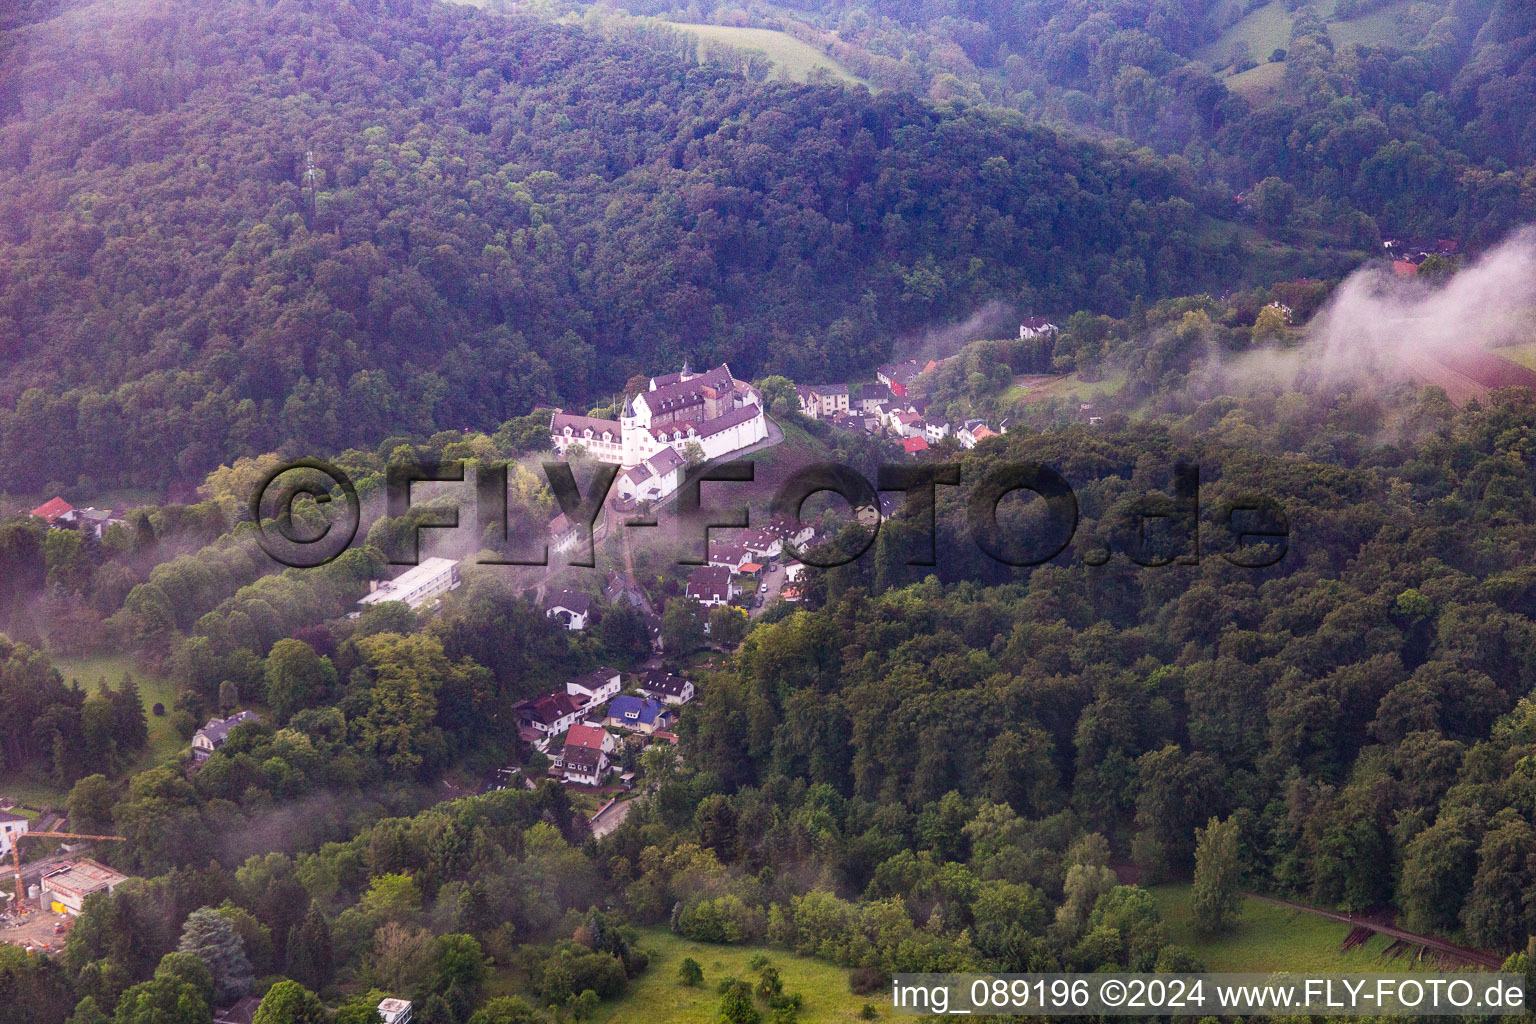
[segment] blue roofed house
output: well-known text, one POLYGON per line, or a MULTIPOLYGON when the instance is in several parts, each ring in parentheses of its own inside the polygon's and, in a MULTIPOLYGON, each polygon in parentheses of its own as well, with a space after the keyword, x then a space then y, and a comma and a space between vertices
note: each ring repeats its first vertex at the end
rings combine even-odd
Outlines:
POLYGON ((606 724, 649 734, 669 728, 675 715, 662 701, 649 698, 641 698, 627 695, 615 698, 609 705, 606 724))

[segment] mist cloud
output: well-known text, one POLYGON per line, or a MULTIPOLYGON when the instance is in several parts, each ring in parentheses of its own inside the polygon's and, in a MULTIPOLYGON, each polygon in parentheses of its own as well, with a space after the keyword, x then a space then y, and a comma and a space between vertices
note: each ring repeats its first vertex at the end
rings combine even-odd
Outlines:
MULTIPOLYGON (((1449 368, 1487 351, 1536 339, 1536 229, 1525 228, 1438 287, 1414 279, 1396 277, 1388 267, 1372 266, 1356 271, 1340 285, 1321 312, 1306 326, 1304 342, 1289 348, 1270 347, 1230 359, 1216 373, 1228 383, 1258 387, 1270 386, 1341 385, 1409 378, 1446 385, 1450 393, 1459 374, 1449 368)), ((1479 391, 1478 383, 1462 377, 1463 390, 1479 391)))

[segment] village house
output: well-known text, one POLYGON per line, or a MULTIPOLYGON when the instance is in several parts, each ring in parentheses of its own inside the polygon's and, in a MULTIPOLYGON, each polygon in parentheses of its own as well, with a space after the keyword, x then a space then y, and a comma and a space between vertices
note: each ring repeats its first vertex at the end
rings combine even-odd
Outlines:
POLYGON ((755 556, 747 548, 740 544, 730 544, 718 542, 710 542, 708 564, 712 566, 721 566, 727 568, 733 573, 740 573, 744 565, 753 561, 755 556))
POLYGON ((955 436, 962 448, 969 449, 973 448, 982 441, 988 438, 998 436, 998 432, 992 430, 981 420, 972 419, 967 421, 956 431, 955 436))
POLYGON ((568 630, 577 631, 585 629, 590 620, 592 609, 592 597, 582 592, 567 590, 558 590, 550 593, 546 598, 544 604, 547 617, 556 619, 564 624, 568 630))
POLYGON ((520 734, 524 740, 543 750, 547 748, 550 738, 563 734, 585 714, 585 708, 568 694, 558 691, 521 701, 512 708, 518 718, 520 734))
POLYGON ((931 444, 935 444, 951 433, 951 426, 948 420, 941 416, 934 415, 925 418, 925 426, 924 439, 931 444))
POLYGON ((609 574, 603 590, 603 598, 611 605, 619 605, 625 603, 642 610, 649 608, 649 601, 641 587, 632 577, 625 573, 614 571, 609 574))
POLYGON ((606 720, 609 725, 648 734, 669 728, 674 718, 674 713, 657 699, 622 696, 615 699, 609 706, 606 720))
POLYGON ((728 604, 740 591, 733 581, 731 570, 724 566, 705 565, 697 568, 692 572, 686 590, 686 596, 706 607, 728 604))
POLYGON ((225 718, 212 718, 200 729, 195 732, 191 742, 191 748, 194 756, 199 762, 205 759, 226 742, 231 731, 237 726, 248 723, 259 724, 260 717, 251 711, 242 711, 225 718))
POLYGON ((917 436, 904 438, 900 443, 905 454, 910 455, 915 455, 928 449, 929 445, 923 437, 917 436))
POLYGON ((98 540, 104 539, 110 527, 124 522, 121 512, 89 507, 75 510, 73 521, 75 528, 82 533, 89 533, 98 540))
POLYGON ((784 515, 778 515, 770 519, 766 529, 779 538, 782 546, 801 548, 812 541, 815 536, 815 529, 811 525, 784 515))
POLYGON ((745 532, 740 539, 741 546, 757 560, 766 561, 776 558, 783 551, 783 538, 770 529, 756 529, 745 532))
POLYGON ((1047 336, 1058 332, 1058 326, 1044 317, 1035 316, 1027 319, 1019 326, 1019 339, 1026 340, 1047 336))
POLYGON ((893 394, 886 385, 879 383, 867 383, 859 386, 856 397, 850 398, 850 411, 856 411, 862 413, 869 413, 877 411, 880 404, 890 402, 893 394))
POLYGON ((921 436, 923 430, 920 417, 917 413, 909 411, 896 411, 891 416, 889 422, 889 429, 898 438, 921 436))
POLYGON ((581 702, 583 711, 589 710, 619 693, 621 689, 621 676, 618 670, 602 667, 568 680, 566 684, 567 695, 581 702))
POLYGON ((238 1000, 230 1006, 215 1010, 212 1017, 211 1024, 253 1024, 255 1016, 263 1000, 261 996, 249 995, 238 1000))
POLYGON ((558 769, 563 781, 572 784, 594 786, 600 785, 608 769, 608 758, 602 751, 580 746, 572 747, 568 744, 561 752, 558 769))
POLYGON ((877 367, 877 379, 889 389, 892 394, 901 397, 906 397, 917 379, 924 370, 915 360, 907 360, 899 363, 887 364, 877 367))
POLYGON ((377 604, 393 601, 403 602, 414 610, 437 601, 442 595, 458 587, 461 582, 459 563, 452 558, 430 557, 391 581, 370 581, 370 592, 357 602, 364 610, 377 604))
POLYGON ((75 917, 82 912, 84 900, 97 892, 110 892, 127 880, 126 876, 91 859, 84 858, 62 865, 44 874, 39 882, 43 903, 56 913, 66 913, 75 917))
POLYGON ((581 529, 563 512, 558 514, 550 521, 548 529, 549 545, 550 550, 557 554, 561 554, 574 548, 581 537, 581 529))
POLYGON ((685 704, 692 700, 695 694, 694 684, 685 678, 660 670, 651 670, 643 675, 639 687, 640 691, 644 696, 655 699, 667 704, 678 705, 685 704))
POLYGON ((121 512, 99 509, 93 507, 77 508, 58 496, 31 510, 30 515, 44 520, 50 529, 73 529, 83 533, 89 533, 99 540, 103 538, 110 526, 124 522, 121 512))
POLYGON ((30 820, 14 812, 8 811, 0 811, 0 861, 9 856, 16 837, 27 832, 30 826, 30 820))
POLYGON ((612 734, 600 726, 583 723, 571 725, 565 736, 564 745, 552 761, 551 774, 559 777, 566 783, 594 786, 600 785, 609 768, 608 756, 617 746, 612 734))
POLYGON ((802 413, 813 419, 830 418, 849 411, 849 390, 846 385, 817 384, 796 387, 802 413))
POLYGON ((572 725, 565 735, 565 748, 582 747, 597 750, 606 755, 612 753, 617 747, 617 739, 601 725, 583 722, 572 725))
POLYGON ((43 504, 31 510, 29 515, 42 519, 51 527, 64 517, 74 512, 74 507, 61 497, 56 496, 43 504))

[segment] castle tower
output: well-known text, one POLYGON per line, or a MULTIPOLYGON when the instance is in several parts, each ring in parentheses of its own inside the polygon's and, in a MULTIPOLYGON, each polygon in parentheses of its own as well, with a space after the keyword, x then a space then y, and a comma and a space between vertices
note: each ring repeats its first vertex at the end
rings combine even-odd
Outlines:
POLYGON ((685 381, 690 379, 695 375, 691 369, 690 362, 686 356, 680 374, 680 380, 685 381))
POLYGON ((620 421, 622 448, 622 467, 626 469, 631 468, 649 457, 648 445, 644 445, 644 439, 650 439, 649 432, 641 426, 632 399, 627 397, 621 412, 620 421))

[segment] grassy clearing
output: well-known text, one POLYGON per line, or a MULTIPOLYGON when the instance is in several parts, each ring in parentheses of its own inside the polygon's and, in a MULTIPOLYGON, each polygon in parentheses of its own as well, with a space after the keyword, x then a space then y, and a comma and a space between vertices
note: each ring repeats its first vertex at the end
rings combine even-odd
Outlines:
MULTIPOLYGON (((31 808, 39 808, 45 806, 62 807, 68 790, 61 791, 45 782, 41 782, 19 775, 4 773, 0 775, 0 795, 16 801, 31 808)), ((31 810, 19 807, 16 812, 30 818, 35 816, 31 810)))
POLYGON ((1288 47, 1294 18, 1282 0, 1272 0, 1268 4, 1251 12, 1230 27, 1216 40, 1199 50, 1199 57, 1214 67, 1221 68, 1229 65, 1233 46, 1239 42, 1247 42, 1253 60, 1265 62, 1274 49, 1288 47))
POLYGON ((1170 883, 1150 888, 1163 919, 1168 924, 1171 941, 1187 948, 1212 971, 1249 972, 1340 972, 1403 973, 1415 970, 1431 971, 1440 969, 1426 962, 1422 967, 1411 954, 1386 961, 1382 954, 1393 940, 1377 934, 1358 947, 1341 952, 1341 947, 1351 928, 1348 924, 1246 898, 1237 927, 1229 933, 1211 938, 1194 929, 1189 906, 1190 886, 1184 883, 1170 883))
POLYGON ((1282 85, 1285 69, 1285 61, 1263 63, 1240 74, 1226 78, 1225 82, 1229 89, 1242 95, 1251 101, 1261 100, 1277 92, 1282 85))
POLYGON ((1401 0, 1399 2, 1352 20, 1329 22, 1329 35, 1338 49, 1350 44, 1407 46, 1412 43, 1417 23, 1411 16, 1410 9, 1415 6, 1416 0, 1401 0))
POLYGON ((718 946, 688 941, 659 928, 643 930, 640 943, 650 956, 649 969, 635 981, 625 998, 602 1005, 594 1019, 599 1024, 716 1024, 719 1018, 717 984, 728 976, 755 982, 758 973, 747 966, 754 956, 763 955, 779 970, 786 992, 799 992, 805 1001, 799 1018, 809 1024, 855 1024, 865 1003, 873 1004, 884 1018, 890 1015, 888 996, 883 993, 860 997, 849 992, 846 970, 814 960, 767 947, 718 946), (685 957, 691 957, 703 967, 704 986, 690 989, 677 982, 678 967, 685 957))
POLYGON ((1503 347, 1494 350, 1496 354, 1517 364, 1536 371, 1536 341, 1515 346, 1503 347))
POLYGON ((169 681, 147 675, 136 667, 132 658, 124 654, 83 658, 54 658, 54 664, 66 681, 75 680, 87 691, 94 690, 98 680, 104 679, 110 688, 117 688, 126 674, 132 677, 138 685, 144 708, 148 727, 149 745, 138 769, 153 764, 173 755, 187 744, 171 727, 169 715, 175 696, 174 687, 169 681), (167 710, 167 716, 155 717, 152 710, 155 703, 162 703, 167 710))
POLYGON ((1118 371, 1096 381, 1086 381, 1077 373, 1048 379, 1039 375, 1022 375, 1015 379, 1015 384, 1002 396, 1005 404, 1017 403, 1032 404, 1055 398, 1078 402, 1089 401, 1116 393, 1126 384, 1127 377, 1123 371, 1118 371))
POLYGON ((667 23, 672 27, 693 35, 702 42, 716 42, 739 49, 762 51, 775 66, 775 78, 802 83, 809 82, 814 74, 820 72, 846 84, 864 84, 834 60, 813 46, 784 32, 770 29, 678 23, 667 23))
MULTIPOLYGON (((1256 68, 1226 78, 1227 86, 1252 100, 1262 98, 1278 88, 1284 71, 1284 61, 1269 65, 1268 58, 1275 49, 1289 49, 1294 16, 1283 0, 1272 0, 1237 21, 1215 40, 1198 51, 1199 58, 1219 70, 1229 68, 1234 44, 1247 42, 1252 59, 1260 62, 1256 68)), ((1400 0, 1382 9, 1348 20, 1335 20, 1336 0, 1320 0, 1315 6, 1320 16, 1327 21, 1329 35, 1336 49, 1351 44, 1406 45, 1412 42, 1417 23, 1410 13, 1417 0, 1400 0)))

